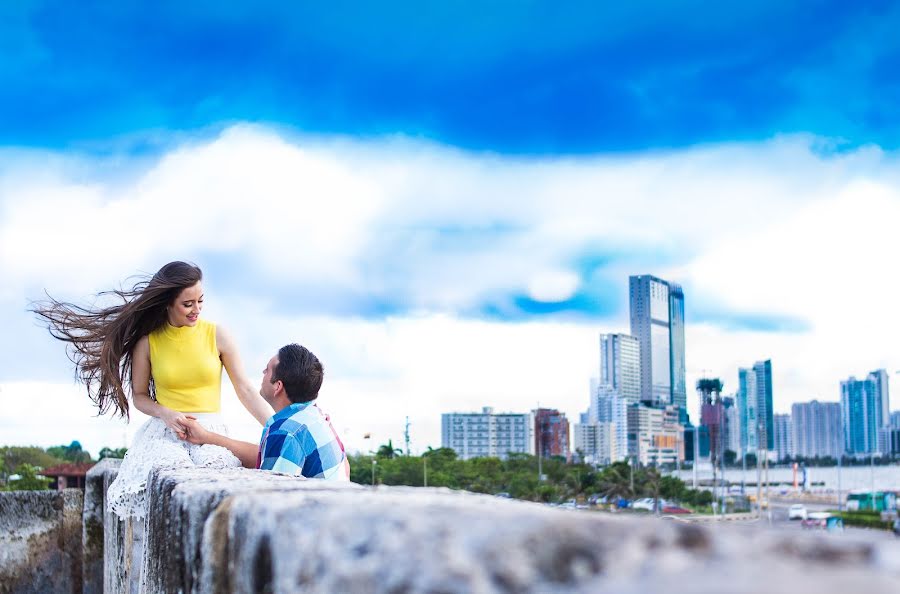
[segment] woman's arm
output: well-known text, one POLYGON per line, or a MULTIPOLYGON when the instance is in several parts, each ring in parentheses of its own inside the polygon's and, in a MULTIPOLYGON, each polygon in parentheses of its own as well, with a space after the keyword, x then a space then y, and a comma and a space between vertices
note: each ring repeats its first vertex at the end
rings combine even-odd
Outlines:
POLYGON ((262 425, 275 413, 272 407, 263 399, 258 390, 250 382, 243 370, 243 365, 236 347, 232 338, 222 327, 216 325, 216 338, 218 347, 223 364, 240 402, 262 425))
POLYGON ((179 438, 184 439, 186 435, 186 420, 184 414, 166 407, 151 399, 149 393, 149 385, 151 373, 149 343, 149 338, 145 336, 138 341, 132 354, 132 400, 135 407, 140 411, 150 416, 160 418, 179 438))

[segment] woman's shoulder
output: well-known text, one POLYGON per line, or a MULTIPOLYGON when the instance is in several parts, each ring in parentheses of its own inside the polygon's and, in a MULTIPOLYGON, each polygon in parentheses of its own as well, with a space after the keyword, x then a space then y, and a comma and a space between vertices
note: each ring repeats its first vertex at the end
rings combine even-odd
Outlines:
POLYGON ((151 334, 144 335, 137 340, 134 347, 133 352, 137 354, 144 353, 149 353, 150 347, 150 340, 151 334))

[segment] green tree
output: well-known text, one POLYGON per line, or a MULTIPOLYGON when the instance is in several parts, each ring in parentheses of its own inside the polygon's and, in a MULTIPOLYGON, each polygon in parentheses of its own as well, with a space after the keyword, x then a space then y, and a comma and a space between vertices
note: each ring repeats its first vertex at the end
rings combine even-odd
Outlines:
POLYGON ((36 469, 28 464, 21 464, 16 468, 14 476, 18 474, 18 478, 9 481, 6 490, 11 491, 42 490, 46 490, 51 482, 51 479, 39 476, 36 469))
POLYGON ((660 480, 660 496, 666 499, 677 501, 682 501, 686 487, 684 482, 679 478, 672 476, 663 476, 660 480))
POLYGON ((99 459, 110 458, 116 458, 120 459, 124 457, 127 452, 127 448, 124 447, 115 449, 105 447, 100 450, 98 457, 99 459))
POLYGON ((41 468, 46 468, 60 464, 65 462, 65 458, 53 456, 42 448, 33 446, 26 447, 14 446, 0 447, 0 456, 9 471, 23 464, 28 464, 34 467, 41 468))
POLYGON ((599 474, 597 482, 599 492, 609 499, 624 498, 628 499, 633 498, 634 492, 631 486, 631 466, 626 462, 619 461, 608 466, 599 474))
POLYGON ((77 463, 91 462, 92 459, 89 453, 83 450, 79 441, 74 440, 67 446, 54 446, 47 449, 47 453, 68 462, 77 463))
POLYGON ((389 439, 388 443, 381 445, 376 453, 376 457, 381 458, 385 458, 390 459, 403 454, 402 450, 394 447, 391 440, 389 439))

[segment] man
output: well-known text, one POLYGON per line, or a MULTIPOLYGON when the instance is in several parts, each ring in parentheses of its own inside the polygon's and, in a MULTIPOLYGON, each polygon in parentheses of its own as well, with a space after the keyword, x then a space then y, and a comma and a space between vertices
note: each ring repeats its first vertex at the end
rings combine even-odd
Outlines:
POLYGON ((269 361, 263 375, 260 393, 276 412, 266 422, 259 445, 232 439, 207 430, 190 417, 186 440, 195 444, 212 444, 227 448, 248 468, 255 468, 330 480, 349 480, 349 465, 343 446, 328 417, 316 404, 324 373, 322 365, 316 356, 303 346, 291 344, 281 348, 269 361))

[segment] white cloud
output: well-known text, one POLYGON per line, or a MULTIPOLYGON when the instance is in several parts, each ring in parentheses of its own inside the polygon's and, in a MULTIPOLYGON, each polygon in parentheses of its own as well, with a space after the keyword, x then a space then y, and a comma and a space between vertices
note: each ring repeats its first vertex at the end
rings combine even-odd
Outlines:
MULTIPOLYGON (((440 412, 493 407, 521 411, 540 404, 560 407, 573 417, 587 406, 587 382, 597 364, 596 332, 628 330, 622 310, 608 312, 603 323, 568 324, 556 321, 495 323, 458 317, 497 297, 528 296, 539 302, 560 302, 597 283, 615 283, 605 291, 627 304, 627 275, 650 272, 686 284, 688 302, 726 317, 733 313, 791 316, 809 321, 810 332, 797 334, 743 330, 688 318, 687 359, 691 380, 707 368, 733 385, 737 366, 772 357, 775 371, 776 409, 786 410, 793 399, 836 398, 836 380, 881 366, 897 368, 892 346, 899 324, 891 316, 898 281, 893 271, 900 198, 896 156, 871 148, 824 157, 813 149, 818 139, 792 136, 754 144, 715 145, 664 153, 554 159, 516 158, 470 153, 402 138, 359 141, 343 138, 288 137, 260 127, 240 125, 209 141, 184 144, 152 163, 112 165, 82 156, 5 152, 18 167, 0 169, 0 323, 22 328, 25 298, 39 297, 39 288, 80 300, 139 271, 152 272, 169 259, 209 260, 219 276, 208 279, 210 318, 234 328, 253 378, 275 347, 299 340, 321 355, 329 371, 322 404, 338 421, 351 447, 366 448, 358 436, 372 430, 376 441, 401 438, 404 416, 410 415, 415 445, 438 445, 440 412), (368 307, 383 302, 385 316, 354 315, 354 307, 368 307), (578 267, 584 259, 606 262, 598 268, 578 267)), ((83 392, 38 378, 12 384, 1 372, 24 364, 10 360, 0 363, 0 384, 29 400, 39 393, 54 394, 63 419, 85 416, 83 392)), ((226 392, 225 411, 245 439, 255 439, 255 429, 226 392)), ((38 356, 4 335, 0 350, 9 358, 38 356)), ((30 409, 10 408, 0 414, 6 428, 28 418, 30 409)), ((69 371, 60 344, 57 358, 46 362, 48 376, 69 371)))

